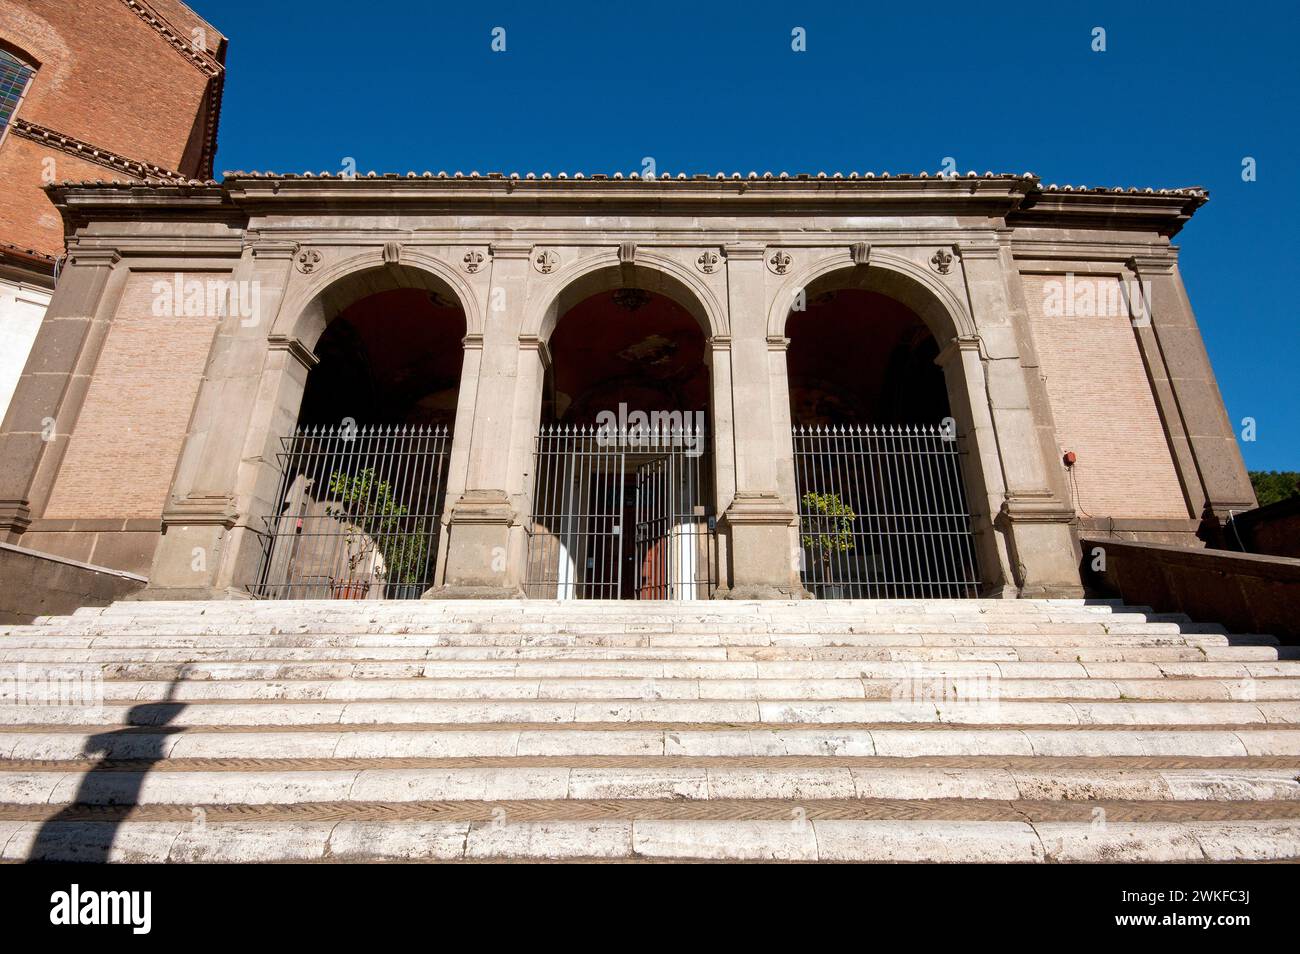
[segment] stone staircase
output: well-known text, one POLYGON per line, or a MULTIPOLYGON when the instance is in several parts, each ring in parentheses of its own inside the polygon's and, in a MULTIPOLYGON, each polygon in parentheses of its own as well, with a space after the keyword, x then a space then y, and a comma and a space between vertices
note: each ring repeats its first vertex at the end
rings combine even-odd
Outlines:
POLYGON ((121 603, 0 629, 0 859, 151 861, 597 860, 1050 861, 1300 859, 1300 654, 1265 636, 1228 636, 1219 628, 1110 603, 981 600, 763 603, 321 602, 121 603))

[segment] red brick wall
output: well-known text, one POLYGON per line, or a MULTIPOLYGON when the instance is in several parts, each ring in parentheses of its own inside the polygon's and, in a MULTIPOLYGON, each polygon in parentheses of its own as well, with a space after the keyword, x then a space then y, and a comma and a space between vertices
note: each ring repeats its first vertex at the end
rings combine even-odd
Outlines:
POLYGON ((44 169, 51 168, 58 179, 82 180, 113 177, 102 167, 60 152, 55 152, 21 137, 10 135, 0 148, 0 241, 57 256, 64 251, 62 222, 59 213, 42 190, 44 169))
MULTIPOLYGON (((39 67, 16 117, 132 160, 157 165, 192 176, 199 175, 200 142, 204 136, 210 78, 122 0, 0 0, 0 38, 39 67)), ((58 149, 25 140, 11 129, 0 147, 0 241, 55 254, 62 253, 62 231, 57 215, 49 225, 51 206, 42 188, 43 157, 55 159, 58 180, 129 178, 129 173, 79 161, 58 149), (37 239, 29 237, 34 226, 15 227, 13 223, 39 223, 37 239)), ((202 21, 173 0, 158 11, 176 18, 175 31, 185 36, 202 21)), ((207 42, 215 48, 222 36, 210 28, 207 42)))
MULTIPOLYGON (((1065 283, 1065 276, 1025 275, 1023 279, 1032 330, 1062 452, 1072 450, 1079 456, 1074 471, 1079 493, 1074 503, 1081 516, 1127 518, 1188 518, 1188 511, 1130 318, 1125 314, 1064 316, 1048 314, 1049 282, 1065 283)), ((1118 279, 1076 277, 1076 281, 1118 284, 1118 279)))
POLYGON ((155 518, 161 515, 188 425, 218 320, 213 318, 153 316, 153 283, 160 280, 172 284, 172 274, 136 273, 129 279, 97 365, 44 515, 48 519, 93 518, 155 518))

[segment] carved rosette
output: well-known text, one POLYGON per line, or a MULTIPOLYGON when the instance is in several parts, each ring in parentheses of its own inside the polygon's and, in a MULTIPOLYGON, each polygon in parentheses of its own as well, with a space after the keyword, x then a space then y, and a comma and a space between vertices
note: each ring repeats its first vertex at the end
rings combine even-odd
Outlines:
POLYGON ((480 250, 470 250, 464 256, 462 260, 462 265, 466 272, 473 274, 479 270, 485 260, 485 255, 480 250))
POLYGON ((704 274, 713 274, 718 268, 721 262, 721 256, 717 251, 711 250, 706 250, 696 258, 695 263, 698 270, 704 274))
POLYGON ((542 250, 533 256, 533 264, 537 271, 543 274, 549 274, 557 270, 560 265, 560 257, 558 253, 553 250, 542 250))
POLYGON ((319 251, 314 249, 303 249, 295 257, 295 266, 300 273, 307 274, 311 274, 320 263, 323 257, 319 251))
POLYGON ((788 271, 793 261, 792 256, 787 252, 783 250, 778 250, 768 257, 767 262, 768 266, 773 273, 779 275, 785 275, 788 271))
POLYGON ((933 270, 942 275, 949 275, 954 258, 952 254, 941 248, 929 259, 929 263, 933 270))

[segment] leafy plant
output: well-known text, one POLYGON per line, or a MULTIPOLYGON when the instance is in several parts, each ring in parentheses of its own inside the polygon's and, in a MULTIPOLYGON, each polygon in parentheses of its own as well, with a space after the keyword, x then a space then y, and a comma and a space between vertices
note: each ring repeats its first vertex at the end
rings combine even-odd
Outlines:
POLYGON ((355 474, 331 473, 328 489, 339 505, 326 506, 326 513, 344 525, 348 551, 349 578, 376 548, 383 558, 383 567, 375 572, 386 582, 399 585, 422 583, 430 542, 424 520, 411 521, 409 508, 397 499, 389 482, 376 479, 374 468, 367 468, 355 474))
POLYGON ((810 515, 807 527, 816 531, 802 535, 802 546, 818 560, 824 571, 828 570, 835 554, 849 551, 854 548, 853 523, 857 516, 851 508, 841 500, 838 494, 809 492, 802 496, 805 513, 810 515))
POLYGON ((1292 471, 1252 471, 1249 475, 1260 507, 1300 494, 1300 473, 1292 471))

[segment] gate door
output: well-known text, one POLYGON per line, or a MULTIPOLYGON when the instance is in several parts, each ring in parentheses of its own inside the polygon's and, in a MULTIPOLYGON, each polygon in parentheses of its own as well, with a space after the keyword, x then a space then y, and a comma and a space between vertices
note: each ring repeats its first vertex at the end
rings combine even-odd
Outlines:
POLYGON ((529 597, 552 599, 633 599, 684 600, 709 598, 713 588, 713 521, 709 515, 711 467, 704 432, 657 431, 605 432, 593 427, 554 426, 543 428, 537 440, 532 523, 529 532, 525 592, 529 597))

